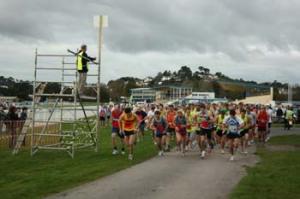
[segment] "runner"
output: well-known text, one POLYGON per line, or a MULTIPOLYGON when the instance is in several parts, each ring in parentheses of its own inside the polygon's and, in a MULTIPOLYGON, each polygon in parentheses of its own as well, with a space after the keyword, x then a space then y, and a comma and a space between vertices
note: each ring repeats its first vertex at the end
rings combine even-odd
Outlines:
POLYGON ((185 149, 187 134, 187 128, 186 130, 187 125, 187 121, 185 116, 184 115, 182 110, 178 110, 177 112, 177 116, 175 118, 174 122, 176 135, 176 139, 177 149, 181 151, 184 157, 185 153, 185 149))
POLYGON ((217 142, 220 146, 221 150, 222 155, 223 154, 226 152, 224 151, 226 140, 226 129, 223 129, 223 122, 225 118, 226 110, 222 109, 218 115, 218 117, 216 119, 216 126, 217 124, 216 130, 216 134, 217 142))
POLYGON ((192 116, 191 111, 189 107, 187 107, 185 112, 185 116, 187 121, 187 128, 186 126, 187 132, 187 137, 185 145, 185 150, 187 151, 190 147, 191 149, 191 138, 190 140, 192 132, 193 128, 192 130, 193 120, 193 114, 192 116))
POLYGON ((106 113, 105 108, 105 107, 100 106, 99 109, 99 114, 100 126, 105 126, 106 113))
POLYGON ((267 113, 269 118, 267 132, 267 136, 266 140, 267 142, 270 138, 271 133, 272 121, 273 110, 270 104, 267 109, 267 113))
MULTIPOLYGON (((155 107, 153 104, 147 114, 146 125, 148 129, 151 129, 151 127, 150 127, 153 121, 153 120, 155 113, 155 107)), ((152 137, 154 144, 156 144, 155 137, 155 133, 156 132, 152 131, 152 137)))
POLYGON ((106 117, 106 125, 107 127, 110 123, 110 121, 112 109, 113 108, 112 105, 109 105, 106 109, 106 115, 105 113, 106 117))
POLYGON ((249 134, 248 135, 249 130, 251 127, 251 119, 249 115, 247 114, 245 109, 243 109, 239 112, 241 113, 240 117, 244 124, 240 131, 240 135, 241 147, 242 151, 241 152, 245 154, 248 154, 247 148, 248 144, 249 134))
POLYGON ((128 147, 129 151, 128 159, 131 160, 133 160, 133 145, 135 141, 135 135, 137 128, 138 120, 137 116, 133 113, 130 107, 126 107, 123 114, 120 117, 119 124, 121 132, 124 133, 125 137, 125 142, 128 147))
POLYGON ((249 145, 254 144, 255 142, 256 133, 257 117, 256 109, 252 106, 250 107, 249 107, 247 111, 249 116, 251 116, 251 120, 252 124, 250 129, 249 132, 249 145))
POLYGON ((259 142, 264 143, 265 143, 266 139, 267 123, 268 125, 269 118, 267 113, 266 110, 265 106, 263 106, 259 108, 260 110, 257 117, 258 134, 258 136, 259 142))
POLYGON ((170 104, 169 109, 166 114, 166 118, 168 123, 167 135, 166 140, 166 146, 165 150, 168 151, 170 150, 170 145, 171 137, 174 136, 175 132, 174 119, 175 121, 176 113, 174 109, 174 107, 175 106, 171 105, 170 104))
POLYGON ((210 145, 209 152, 212 150, 213 146, 212 141, 211 143, 212 137, 212 132, 213 122, 213 118, 211 117, 206 109, 204 104, 202 104, 201 107, 200 116, 199 114, 200 120, 200 142, 201 158, 204 158, 206 154, 207 143, 208 141, 209 147, 210 145))
POLYGON ((112 143, 113 149, 112 154, 115 155, 119 153, 117 148, 116 137, 118 136, 120 139, 122 146, 121 150, 121 154, 123 155, 125 154, 124 145, 124 134, 120 132, 119 121, 119 119, 122 114, 122 110, 121 110, 119 105, 117 105, 113 108, 112 113, 112 143))
POLYGON ((155 115, 152 121, 152 123, 150 127, 155 133, 155 137, 156 143, 157 146, 159 151, 158 155, 161 156, 163 155, 163 146, 165 143, 166 136, 167 122, 163 116, 161 116, 161 112, 159 111, 155 111, 155 115))
POLYGON ((223 122, 224 126, 223 128, 225 129, 229 129, 227 131, 227 138, 229 141, 230 152, 231 154, 230 161, 233 161, 234 159, 235 150, 238 148, 239 140, 240 134, 239 136, 239 131, 243 124, 243 122, 240 118, 236 116, 236 113, 234 109, 233 109, 231 110, 230 111, 230 115, 225 118, 223 122))
POLYGON ((138 119, 138 127, 137 138, 137 142, 142 141, 144 136, 144 133, 146 125, 145 121, 147 118, 147 113, 142 109, 143 108, 139 106, 137 109, 138 110, 134 113, 137 115, 138 119))
POLYGON ((191 116, 190 120, 191 124, 191 134, 189 138, 190 142, 189 140, 190 145, 190 149, 193 149, 197 144, 197 133, 196 133, 198 126, 197 117, 198 111, 197 113, 197 108, 196 106, 192 106, 191 109, 190 118, 191 116))
POLYGON ((284 117, 285 121, 285 125, 284 130, 291 130, 289 129, 293 126, 294 118, 295 116, 293 111, 292 108, 293 107, 288 106, 285 112, 285 116, 284 117))

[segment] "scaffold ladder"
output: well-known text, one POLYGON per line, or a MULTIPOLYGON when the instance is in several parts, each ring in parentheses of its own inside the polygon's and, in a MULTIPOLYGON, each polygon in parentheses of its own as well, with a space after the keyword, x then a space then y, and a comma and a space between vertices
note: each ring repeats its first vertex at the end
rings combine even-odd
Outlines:
POLYGON ((96 91, 97 97, 89 97, 80 95, 77 88, 79 80, 78 78, 79 74, 76 67, 74 67, 74 58, 81 56, 68 49, 68 52, 72 54, 63 55, 55 54, 38 54, 36 49, 35 57, 34 80, 34 86, 42 81, 49 83, 55 83, 60 85, 60 90, 53 93, 41 92, 37 92, 37 88, 33 93, 34 99, 42 97, 49 99, 54 99, 54 103, 50 108, 49 104, 45 107, 33 101, 31 120, 33 127, 37 122, 41 128, 31 128, 31 157, 41 150, 47 150, 66 151, 73 159, 75 154, 76 149, 81 149, 91 147, 98 151, 99 114, 100 90, 100 72, 99 63, 89 59, 91 65, 97 66, 97 73, 91 74, 87 74, 87 76, 93 76, 97 77, 96 83, 91 87, 96 87, 96 91), (61 80, 51 77, 41 80, 38 77, 45 71, 61 71, 61 80), (83 100, 96 100, 96 106, 94 107, 87 108, 83 102, 83 100), (55 61, 50 62, 40 62, 40 58, 50 58, 55 61), (60 68, 57 65, 56 58, 61 58, 62 60, 60 68), (47 108, 46 117, 41 117, 40 113, 42 113, 47 108), (59 127, 53 131, 51 130, 52 126, 57 126, 58 123, 59 127), (80 111, 82 115, 79 119, 77 115, 78 111, 80 111), (66 101, 71 102, 71 105, 65 106, 66 101), (64 113, 66 112, 71 113, 71 117, 64 113), (60 110, 60 117, 58 115, 60 110))
MULTIPOLYGON (((34 112, 30 111, 28 117, 27 117, 25 122, 23 126, 20 134, 17 139, 16 144, 12 153, 15 154, 17 154, 23 143, 29 128, 30 128, 32 121, 33 113, 34 112)), ((41 94, 43 93, 45 89, 47 84, 45 83, 40 83, 36 86, 38 87, 33 89, 37 89, 37 93, 41 94)), ((38 103, 42 97, 38 96, 33 99, 36 102, 34 103, 38 103)))

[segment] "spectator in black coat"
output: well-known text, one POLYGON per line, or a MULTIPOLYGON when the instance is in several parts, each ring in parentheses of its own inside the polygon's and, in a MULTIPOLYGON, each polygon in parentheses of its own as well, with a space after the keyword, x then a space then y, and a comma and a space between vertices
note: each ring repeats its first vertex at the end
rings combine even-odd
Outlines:
POLYGON ((7 115, 6 122, 6 126, 8 130, 9 134, 10 132, 11 138, 9 144, 9 148, 13 149, 16 143, 17 137, 17 131, 16 131, 18 124, 18 120, 19 120, 18 116, 16 112, 17 110, 15 106, 10 106, 9 109, 9 111, 7 115))

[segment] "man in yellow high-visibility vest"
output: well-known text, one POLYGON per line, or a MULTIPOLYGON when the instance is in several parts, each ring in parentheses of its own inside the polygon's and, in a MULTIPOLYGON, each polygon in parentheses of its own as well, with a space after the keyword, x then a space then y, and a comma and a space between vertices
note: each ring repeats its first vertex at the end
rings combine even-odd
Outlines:
POLYGON ((84 43, 83 46, 82 44, 80 50, 77 54, 77 59, 76 64, 77 66, 77 70, 79 74, 78 88, 78 92, 81 96, 83 94, 85 85, 86 83, 87 75, 87 71, 88 73, 89 67, 88 62, 97 60, 93 57, 89 57, 86 52, 87 51, 87 47, 84 43))

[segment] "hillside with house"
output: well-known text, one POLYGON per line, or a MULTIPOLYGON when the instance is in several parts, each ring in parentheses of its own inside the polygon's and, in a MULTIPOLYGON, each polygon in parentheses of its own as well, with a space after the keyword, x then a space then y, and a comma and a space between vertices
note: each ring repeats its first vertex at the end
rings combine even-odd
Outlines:
MULTIPOLYGON (((254 96, 264 95, 269 93, 272 86, 275 100, 282 101, 287 100, 288 96, 288 84, 276 81, 259 83, 254 81, 249 81, 241 79, 234 79, 220 72, 212 73, 209 68, 203 66, 199 66, 196 71, 192 71, 188 66, 182 66, 176 71, 167 70, 157 73, 154 77, 148 76, 144 78, 130 77, 122 77, 114 80, 110 80, 107 84, 101 84, 101 102, 113 101, 117 102, 124 98, 129 98, 131 94, 131 89, 138 88, 155 88, 159 87, 163 88, 170 87, 174 89, 181 87, 187 89, 191 88, 193 92, 214 92, 216 98, 225 98, 230 100, 243 99, 247 97, 254 96)), ((11 77, 6 78, 0 75, 0 96, 16 96, 20 101, 30 99, 30 95, 32 92, 32 84, 30 81, 22 80, 18 80, 11 77)), ((292 96, 293 100, 300 100, 300 85, 295 85, 292 89, 292 96)), ((50 83, 46 88, 48 93, 59 91, 60 87, 59 83, 50 83)), ((94 95, 94 90, 90 88, 85 91, 89 95, 94 95)), ((181 91, 185 92, 186 90, 181 91)))

